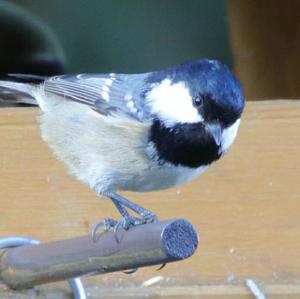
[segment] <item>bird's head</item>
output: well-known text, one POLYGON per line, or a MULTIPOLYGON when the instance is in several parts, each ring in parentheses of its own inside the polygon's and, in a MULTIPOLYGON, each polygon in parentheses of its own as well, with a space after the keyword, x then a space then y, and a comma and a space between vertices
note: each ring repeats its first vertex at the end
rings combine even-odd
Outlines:
MULTIPOLYGON (((198 149, 202 148, 202 152, 209 149, 215 148, 214 152, 210 158, 205 160, 209 162, 214 161, 227 151, 235 139, 241 116, 244 106, 244 97, 241 85, 230 69, 223 64, 215 60, 202 60, 184 64, 162 71, 152 73, 148 78, 148 82, 150 86, 146 96, 149 107, 155 119, 152 135, 156 135, 155 142, 156 146, 159 151, 165 147, 159 146, 157 138, 164 132, 169 132, 178 135, 177 142, 183 145, 187 140, 190 148, 194 141, 194 145, 195 156, 198 149)), ((205 161, 199 157, 195 164, 203 164, 205 161)), ((180 159, 188 159, 182 151, 180 159)), ((185 163, 177 163, 179 164, 194 165, 192 161, 185 163)))

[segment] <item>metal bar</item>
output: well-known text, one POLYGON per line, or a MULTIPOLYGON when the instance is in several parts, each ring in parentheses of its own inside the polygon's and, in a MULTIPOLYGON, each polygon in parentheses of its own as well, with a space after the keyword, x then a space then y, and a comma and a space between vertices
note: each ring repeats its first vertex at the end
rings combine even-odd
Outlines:
POLYGON ((158 265, 181 260, 187 258, 193 254, 197 248, 199 239, 196 231, 190 223, 181 219, 177 219, 136 226, 126 231, 122 230, 118 231, 118 236, 119 242, 117 242, 113 232, 108 232, 99 234, 97 242, 93 242, 91 236, 85 236, 72 239, 62 240, 8 249, 0 251, 0 279, 10 287, 16 289, 32 287, 36 285, 70 278, 88 274, 102 274, 116 271, 120 271, 152 265, 158 265))
MULTIPOLYGON (((37 240, 27 238, 15 236, 16 237, 8 237, 0 238, 0 248, 5 248, 16 247, 35 244, 39 244, 41 243, 37 240)), ((74 299, 87 299, 83 285, 80 279, 78 278, 69 278, 69 280, 68 281, 73 293, 74 299)))

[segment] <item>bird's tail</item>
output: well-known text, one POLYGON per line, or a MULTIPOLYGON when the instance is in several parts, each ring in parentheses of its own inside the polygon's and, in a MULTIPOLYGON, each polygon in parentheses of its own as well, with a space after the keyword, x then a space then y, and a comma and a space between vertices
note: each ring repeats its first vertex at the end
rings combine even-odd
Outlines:
POLYGON ((11 74, 13 75, 9 75, 9 81, 0 80, 0 105, 5 106, 13 106, 21 104, 32 105, 38 105, 35 99, 35 94, 37 89, 36 85, 44 80, 44 78, 38 76, 15 74, 11 74))

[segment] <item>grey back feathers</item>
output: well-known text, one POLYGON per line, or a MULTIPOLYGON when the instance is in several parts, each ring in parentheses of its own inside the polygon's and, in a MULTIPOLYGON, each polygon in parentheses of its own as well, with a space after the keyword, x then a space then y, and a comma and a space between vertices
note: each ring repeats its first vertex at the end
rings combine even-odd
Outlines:
POLYGON ((141 90, 143 90, 144 78, 148 75, 144 74, 135 75, 115 74, 91 74, 65 75, 52 77, 44 81, 44 91, 50 93, 55 94, 67 99, 89 106, 101 114, 106 115, 121 114, 139 121, 143 121, 148 119, 149 115, 147 115, 144 102, 141 98, 141 90))

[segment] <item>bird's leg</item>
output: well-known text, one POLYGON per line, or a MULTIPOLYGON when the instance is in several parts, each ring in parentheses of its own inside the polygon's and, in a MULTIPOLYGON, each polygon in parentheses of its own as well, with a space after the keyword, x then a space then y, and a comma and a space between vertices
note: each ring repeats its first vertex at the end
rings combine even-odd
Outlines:
POLYGON ((158 219, 156 215, 150 211, 136 204, 121 196, 116 193, 112 192, 107 192, 102 195, 104 195, 110 198, 114 203, 120 212, 122 216, 126 219, 128 215, 131 217, 126 209, 127 208, 133 211, 138 214, 141 218, 135 218, 135 219, 143 222, 144 223, 148 223, 157 221, 158 219), (126 211, 124 214, 124 210, 126 211))
POLYGON ((117 235, 118 230, 122 228, 126 230, 134 226, 154 222, 158 220, 157 216, 153 213, 146 209, 136 204, 117 194, 113 192, 106 192, 101 194, 111 199, 122 216, 124 218, 118 222, 112 219, 108 219, 98 222, 94 227, 92 231, 92 236, 94 241, 96 241, 96 236, 97 231, 100 227, 104 227, 104 231, 108 231, 110 228, 114 228, 116 241, 119 241, 117 235), (141 217, 135 217, 129 214, 127 210, 128 208, 138 214, 141 217))

